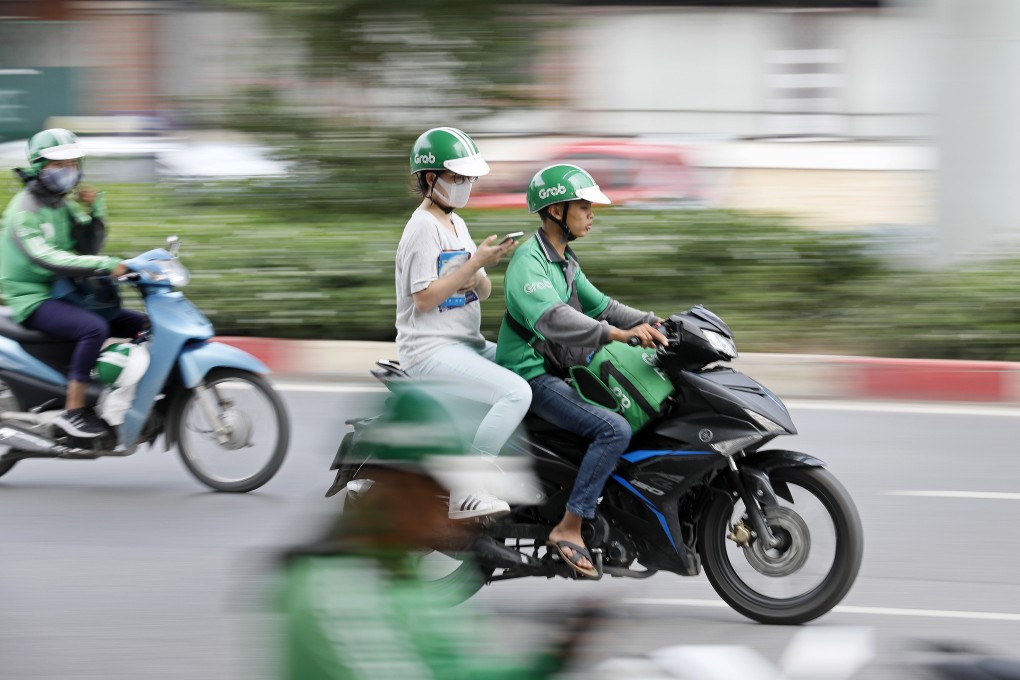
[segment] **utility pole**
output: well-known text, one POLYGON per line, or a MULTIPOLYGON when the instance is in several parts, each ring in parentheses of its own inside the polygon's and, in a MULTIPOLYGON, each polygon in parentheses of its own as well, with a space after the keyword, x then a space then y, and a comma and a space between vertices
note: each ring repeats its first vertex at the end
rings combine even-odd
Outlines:
POLYGON ((938 71, 939 75, 936 125, 939 166, 936 197, 939 219, 939 259, 945 263, 1002 252, 1004 246, 1020 243, 1020 88, 1020 3, 1016 0, 937 0, 938 71))

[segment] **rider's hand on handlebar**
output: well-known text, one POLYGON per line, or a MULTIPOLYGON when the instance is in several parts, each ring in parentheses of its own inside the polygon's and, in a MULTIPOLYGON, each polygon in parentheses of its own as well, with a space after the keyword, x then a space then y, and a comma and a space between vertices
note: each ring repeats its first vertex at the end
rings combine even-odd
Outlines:
POLYGON ((116 278, 123 276, 131 271, 122 261, 111 272, 111 277, 116 278))
POLYGON ((652 348, 657 345, 668 346, 668 339, 662 332, 649 324, 645 323, 626 330, 615 328, 610 332, 610 340, 624 342, 628 342, 635 345, 639 344, 643 347, 648 348, 652 348))

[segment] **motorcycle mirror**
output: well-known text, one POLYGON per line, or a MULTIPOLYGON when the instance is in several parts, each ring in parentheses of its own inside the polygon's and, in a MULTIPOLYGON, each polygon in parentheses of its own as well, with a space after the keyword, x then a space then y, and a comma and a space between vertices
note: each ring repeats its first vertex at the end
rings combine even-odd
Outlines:
POLYGON ((167 249, 170 254, 172 258, 177 258, 180 245, 180 241, 178 236, 175 235, 167 237, 167 249))

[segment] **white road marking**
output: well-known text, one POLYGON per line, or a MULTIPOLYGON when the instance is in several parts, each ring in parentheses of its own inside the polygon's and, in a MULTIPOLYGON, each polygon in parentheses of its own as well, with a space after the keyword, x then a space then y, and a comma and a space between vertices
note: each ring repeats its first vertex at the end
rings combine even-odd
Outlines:
POLYGON ((894 490, 888 492, 884 495, 923 497, 975 499, 1000 500, 1020 500, 1020 493, 1006 492, 957 491, 945 490, 894 490))
POLYGON ((362 384, 339 384, 323 382, 324 383, 300 383, 274 382, 274 386, 278 391, 287 392, 330 393, 384 393, 390 391, 382 385, 362 384))
MULTIPOLYGON (((1016 613, 982 612, 968 611, 873 607, 838 605, 832 611, 837 613, 889 616, 963 619, 1020 622, 1020 614, 1016 613)), ((622 600, 628 604, 676 606, 711 608, 729 608, 725 602, 714 600, 680 599, 661 598, 631 598, 622 600)))
MULTIPOLYGON (((808 400, 792 399, 784 402, 788 408, 798 410, 856 411, 950 415, 1002 416, 1020 418, 1020 408, 1014 407, 966 404, 956 404, 874 401, 808 400)), ((344 384, 328 382, 289 382, 282 380, 273 384, 281 391, 291 392, 326 393, 384 393, 389 391, 381 384, 361 383, 344 384)))
POLYGON ((792 410, 865 411, 891 413, 984 416, 1013 417, 1020 418, 1020 408, 1011 406, 968 404, 875 401, 809 400, 791 399, 784 402, 787 407, 792 410))

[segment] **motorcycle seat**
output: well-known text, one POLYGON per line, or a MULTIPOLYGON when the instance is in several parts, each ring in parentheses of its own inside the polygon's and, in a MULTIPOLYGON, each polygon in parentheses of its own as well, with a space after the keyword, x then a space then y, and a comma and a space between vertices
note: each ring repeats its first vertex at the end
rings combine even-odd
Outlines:
POLYGON ((46 344, 67 343, 68 341, 47 334, 39 331, 29 329, 14 321, 11 315, 9 308, 4 307, 0 307, 0 336, 6 337, 15 341, 21 344, 46 344))

